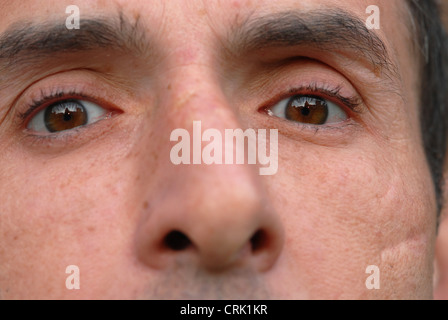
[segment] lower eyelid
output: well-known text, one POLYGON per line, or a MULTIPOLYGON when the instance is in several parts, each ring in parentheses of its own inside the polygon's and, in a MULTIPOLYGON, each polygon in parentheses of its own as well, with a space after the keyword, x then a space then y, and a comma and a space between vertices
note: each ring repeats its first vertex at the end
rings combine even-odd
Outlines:
POLYGON ((60 137, 65 136, 69 137, 70 136, 75 136, 80 134, 84 131, 90 130, 90 128, 92 128, 100 122, 106 121, 110 119, 114 114, 110 111, 105 113, 94 121, 85 125, 83 125, 76 127, 72 129, 62 131, 43 134, 37 134, 40 138, 44 138, 57 139, 60 137))
POLYGON ((114 115, 112 113, 108 113, 105 117, 91 124, 74 128, 70 130, 67 130, 56 133, 52 133, 42 134, 34 132, 30 132, 28 129, 24 129, 22 139, 22 143, 29 145, 31 147, 36 149, 40 152, 44 151, 49 153, 54 152, 58 152, 58 150, 62 150, 70 146, 70 149, 79 147, 89 142, 100 138, 110 129, 110 125, 106 125, 106 121, 114 115))
POLYGON ((264 114, 260 112, 257 122, 259 123, 258 127, 265 129, 274 129, 278 130, 279 139, 279 143, 297 145, 304 144, 302 143, 332 148, 341 148, 356 143, 358 137, 364 133, 363 125, 353 118, 349 118, 345 121, 337 124, 332 124, 320 126, 310 125, 294 122, 284 119, 273 117, 268 117, 264 114))
POLYGON ((287 119, 279 118, 280 122, 281 121, 290 127, 293 127, 301 130, 310 131, 336 131, 336 130, 340 131, 349 126, 355 125, 355 123, 352 118, 348 117, 346 120, 334 123, 332 123, 321 125, 316 125, 304 123, 296 122, 287 119))

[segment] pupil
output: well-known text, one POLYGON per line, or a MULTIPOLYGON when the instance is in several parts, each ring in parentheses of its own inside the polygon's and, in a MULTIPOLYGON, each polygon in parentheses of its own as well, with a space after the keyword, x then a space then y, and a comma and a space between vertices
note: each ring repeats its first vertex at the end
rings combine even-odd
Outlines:
POLYGON ((308 116, 310 114, 310 110, 308 106, 304 106, 306 107, 301 108, 301 112, 303 116, 308 116))
POLYGON ((66 108, 63 119, 67 122, 71 120, 72 118, 70 111, 69 112, 66 108))

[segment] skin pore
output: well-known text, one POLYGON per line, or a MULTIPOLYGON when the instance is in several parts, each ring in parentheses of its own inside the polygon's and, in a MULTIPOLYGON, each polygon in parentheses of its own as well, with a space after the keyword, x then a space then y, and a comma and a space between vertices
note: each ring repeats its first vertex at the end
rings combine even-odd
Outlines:
POLYGON ((408 26, 409 13, 403 1, 317 0, 248 1, 32 1, 0 1, 0 97, 0 299, 112 298, 135 299, 157 298, 258 299, 352 299, 431 298, 436 224, 436 205, 434 189, 423 148, 419 122, 419 78, 414 67, 419 63, 408 26), (202 121, 202 129, 278 129, 278 172, 271 176, 260 176, 256 165, 173 165, 170 160, 170 133, 177 128, 191 129, 195 120, 202 121), (41 110, 65 99, 93 102, 104 110, 99 120, 77 128, 56 133, 37 132, 29 125, 41 110), (263 112, 293 95, 316 96, 336 104, 347 117, 344 121, 317 126, 292 121, 263 112), (381 29, 363 30, 367 6, 374 4, 381 9, 381 29), (65 30, 66 7, 75 3, 81 11, 81 30, 65 30), (65 285, 68 265, 79 266, 81 290, 68 290, 65 285), (377 265, 381 273, 380 290, 366 289, 368 265, 377 265), (351 21, 356 28, 349 33, 341 21, 351 21), (185 242, 178 247, 179 233, 185 242))

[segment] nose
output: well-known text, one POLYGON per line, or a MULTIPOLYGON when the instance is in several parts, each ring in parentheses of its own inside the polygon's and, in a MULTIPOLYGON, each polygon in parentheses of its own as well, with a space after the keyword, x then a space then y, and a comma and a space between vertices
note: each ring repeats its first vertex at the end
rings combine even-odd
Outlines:
MULTIPOLYGON (((230 268, 247 267, 260 271, 269 270, 275 263, 283 245, 283 229, 278 216, 265 193, 261 179, 255 166, 247 164, 214 164, 210 165, 200 164, 186 164, 174 165, 169 158, 170 149, 160 143, 159 152, 168 156, 158 158, 157 172, 150 178, 153 187, 148 190, 147 196, 150 206, 142 212, 137 235, 137 249, 139 259, 149 267, 158 269, 181 264, 193 265, 214 272, 221 272, 230 268)), ((199 101, 191 101, 182 106, 183 113, 193 112, 187 116, 179 116, 178 127, 188 128, 192 140, 193 134, 192 123, 184 119, 202 119, 203 131, 210 127, 221 132, 224 138, 224 130, 242 128, 235 116, 221 99, 209 99, 202 97, 199 101), (200 106, 205 104, 209 107, 213 105, 216 111, 200 113, 200 106)), ((148 162, 140 169, 147 172, 148 162)), ((160 125, 160 132, 166 129, 166 125, 160 125)), ((166 144, 171 148, 174 143, 166 144)), ((169 138, 169 132, 164 133, 169 138)), ((172 119, 165 122, 172 123, 172 119)), ((171 131, 177 127, 171 127, 171 131)))
POLYGON ((239 169, 231 173, 223 174, 220 179, 217 173, 210 169, 205 173, 211 178, 204 181, 189 179, 190 183, 181 184, 173 186, 171 190, 165 190, 166 197, 142 225, 139 253, 141 258, 150 266, 158 268, 166 267, 174 263, 191 263, 211 271, 218 271, 239 266, 247 266, 261 271, 269 269, 274 263, 280 251, 282 240, 282 231, 275 214, 262 199, 255 185, 239 169), (240 177, 238 182, 231 179, 236 175, 240 177))

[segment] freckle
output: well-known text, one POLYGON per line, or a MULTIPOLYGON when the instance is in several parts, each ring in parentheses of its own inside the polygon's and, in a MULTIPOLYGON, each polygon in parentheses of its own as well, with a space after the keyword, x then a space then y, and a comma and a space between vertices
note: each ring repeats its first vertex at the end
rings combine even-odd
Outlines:
POLYGON ((136 21, 138 21, 139 20, 141 15, 140 12, 136 11, 133 13, 134 19, 136 21))
POLYGON ((94 232, 96 228, 92 226, 91 226, 87 228, 88 231, 93 232, 94 232))
POLYGON ((146 200, 143 204, 143 208, 146 209, 149 207, 149 204, 146 200))
POLYGON ((381 69, 377 67, 374 69, 375 76, 379 77, 381 74, 381 69))
POLYGON ((18 236, 16 236, 18 235, 14 236, 13 240, 15 241, 18 240, 18 236))
POLYGON ((171 84, 170 84, 167 86, 167 90, 171 90, 172 86, 171 88, 171 84))
POLYGON ((142 176, 138 175, 135 180, 138 181, 142 178, 140 177, 142 176))

